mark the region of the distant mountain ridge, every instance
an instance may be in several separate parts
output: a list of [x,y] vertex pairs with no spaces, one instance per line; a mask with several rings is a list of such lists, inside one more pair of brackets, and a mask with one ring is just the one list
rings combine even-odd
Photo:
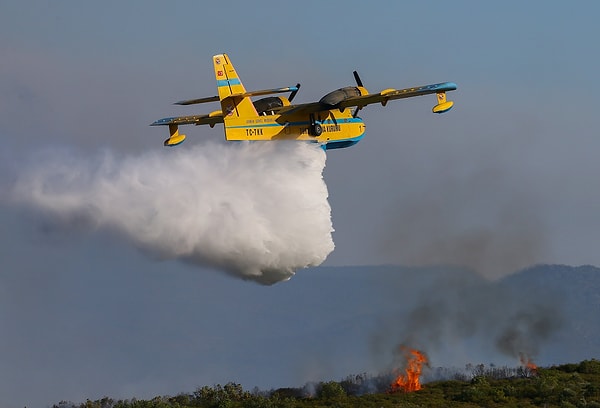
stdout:
[[[518,354],[519,350],[531,351],[539,365],[553,365],[600,357],[600,268],[593,266],[535,265],[491,282],[475,272],[455,267],[413,267],[381,265],[373,266],[321,267],[301,272],[292,279],[311,280],[314,285],[319,285],[319,291],[333,291],[340,282],[347,282],[349,298],[361,299],[360,293],[371,294],[352,323],[357,327],[369,327],[368,320],[378,319],[386,322],[373,337],[376,344],[379,337],[385,337],[380,347],[383,351],[394,347],[393,338],[395,342],[414,341],[431,345],[430,349],[440,348],[440,337],[449,337],[455,342],[466,343],[467,357],[477,363],[489,363],[493,357],[491,350],[471,348],[469,341],[496,343],[496,347],[508,353]],[[493,333],[497,337],[481,340],[488,331],[498,330],[498,325],[504,325],[504,332]],[[342,322],[345,316],[339,315],[337,325]],[[354,293],[353,285],[363,288]],[[453,353],[453,349],[445,351],[446,355]],[[335,300],[329,297],[327,304]],[[373,298],[372,293],[381,294]]]

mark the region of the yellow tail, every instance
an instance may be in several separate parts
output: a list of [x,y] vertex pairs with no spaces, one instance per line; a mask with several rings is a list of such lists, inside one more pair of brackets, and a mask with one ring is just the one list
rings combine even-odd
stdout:
[[258,116],[253,104],[249,96],[244,96],[246,91],[237,74],[227,54],[221,54],[213,56],[213,61],[218,90],[223,116],[226,121],[228,118],[237,117]]

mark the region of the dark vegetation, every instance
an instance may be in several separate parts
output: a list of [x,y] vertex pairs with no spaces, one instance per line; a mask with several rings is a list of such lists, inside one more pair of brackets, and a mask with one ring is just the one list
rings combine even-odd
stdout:
[[241,385],[233,383],[198,388],[194,393],[174,396],[161,396],[148,400],[115,400],[108,398],[76,404],[62,401],[53,408],[180,408],[187,407],[210,408],[239,408],[368,407],[405,407],[409,408],[424,407],[600,407],[600,361],[593,359],[576,363],[537,369],[475,366],[468,366],[466,370],[453,370],[444,369],[432,370],[432,374],[447,379],[428,382],[420,391],[409,393],[386,393],[389,376],[370,377],[366,374],[351,376],[340,382],[323,382],[299,388],[285,388],[268,391],[255,390],[251,392],[244,390]]

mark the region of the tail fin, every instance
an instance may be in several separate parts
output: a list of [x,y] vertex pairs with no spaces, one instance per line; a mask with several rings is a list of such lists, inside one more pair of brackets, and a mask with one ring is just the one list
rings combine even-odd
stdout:
[[258,116],[253,104],[249,96],[242,96],[246,91],[237,74],[227,54],[220,54],[213,57],[213,61],[218,90],[219,97],[221,104],[224,120],[231,117],[250,116]]

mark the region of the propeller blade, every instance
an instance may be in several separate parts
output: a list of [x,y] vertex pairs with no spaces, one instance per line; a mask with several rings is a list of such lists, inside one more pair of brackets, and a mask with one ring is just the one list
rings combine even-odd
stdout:
[[[358,87],[363,87],[363,84],[361,79],[357,71],[353,71],[353,75],[355,80]],[[361,108],[357,107],[356,108],[352,116],[354,117],[352,118],[356,118],[360,109]]]
[[294,98],[298,92],[301,85],[299,82],[296,86],[296,90],[292,91],[290,95],[289,96],[288,101],[291,102]]
[[363,87],[363,84],[361,80],[357,71],[353,71],[353,74],[358,87]]

